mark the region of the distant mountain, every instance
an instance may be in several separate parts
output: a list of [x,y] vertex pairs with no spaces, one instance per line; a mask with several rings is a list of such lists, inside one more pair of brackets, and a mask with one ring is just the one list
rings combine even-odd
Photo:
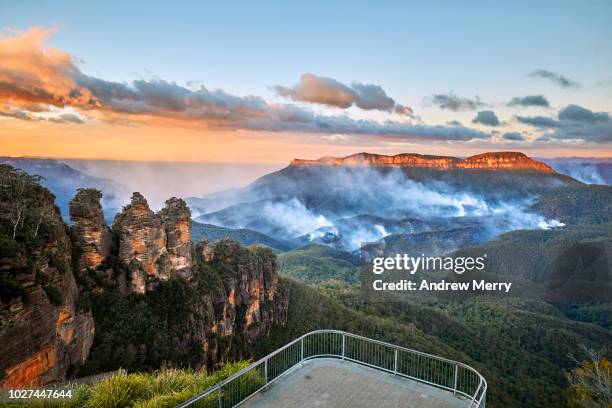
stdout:
[[584,183],[593,184],[603,184],[612,185],[612,158],[577,158],[572,157],[566,158],[540,159],[549,165],[559,173],[568,175]]
[[247,229],[238,229],[226,228],[208,224],[204,224],[192,221],[192,241],[197,242],[204,239],[212,243],[225,238],[232,238],[238,241],[244,246],[248,246],[256,244],[264,245],[269,247],[275,251],[287,251],[293,247],[288,243],[277,240],[271,237],[256,231]]
[[[460,256],[488,255],[486,269],[498,275],[529,280],[540,285],[548,301],[563,303],[584,299],[612,301],[612,223],[601,225],[581,225],[564,227],[553,230],[512,231],[501,235],[493,240],[477,246],[462,249],[456,254]],[[515,254],[522,254],[518,258]]]
[[95,188],[100,190],[104,193],[103,204],[106,218],[111,221],[115,214],[121,208],[121,204],[118,195],[122,194],[126,195],[125,188],[112,180],[95,177],[81,171],[77,170],[58,160],[52,159],[35,158],[13,157],[0,157],[0,163],[7,164],[20,169],[32,175],[38,175],[43,177],[42,184],[52,192],[56,197],[56,201],[61,211],[62,217],[65,221],[69,221],[68,212],[68,203],[75,195],[78,188]]
[[539,197],[533,208],[546,217],[557,219],[566,224],[601,224],[612,223],[612,186],[600,185],[579,185],[550,189],[542,192]]
[[[357,249],[363,242],[377,241],[388,235],[451,230],[456,229],[457,222],[473,224],[476,234],[472,238],[483,242],[502,232],[518,229],[549,228],[566,222],[542,215],[537,206],[538,198],[545,192],[567,188],[589,187],[570,177],[557,173],[547,165],[515,152],[483,153],[464,159],[442,156],[426,156],[406,153],[394,156],[387,156],[362,153],[342,158],[324,158],[317,160],[293,160],[288,167],[261,177],[247,187],[215,196],[223,199],[224,208],[210,206],[219,202],[212,197],[204,197],[199,204],[212,209],[195,218],[199,222],[234,228],[253,229],[280,240],[294,241],[300,244],[319,243],[350,251]],[[549,201],[546,205],[548,213],[554,214],[554,204]],[[563,205],[563,194],[559,193],[558,205]]]
[[367,153],[359,153],[341,158],[325,157],[315,160],[294,159],[290,164],[294,166],[365,166],[388,167],[430,168],[439,170],[462,169],[497,170],[513,171],[511,170],[534,171],[549,173],[554,173],[554,169],[544,163],[534,160],[519,152],[488,152],[463,159],[449,156],[437,156],[406,153],[391,156]]

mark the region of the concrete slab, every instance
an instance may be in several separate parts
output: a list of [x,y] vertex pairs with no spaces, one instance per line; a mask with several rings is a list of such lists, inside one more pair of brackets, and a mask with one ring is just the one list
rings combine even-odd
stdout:
[[335,359],[316,359],[304,362],[303,367],[297,367],[271,385],[268,389],[253,396],[241,406],[251,408],[364,408],[445,408],[468,407],[470,402],[463,398],[456,397],[450,392],[354,363]]

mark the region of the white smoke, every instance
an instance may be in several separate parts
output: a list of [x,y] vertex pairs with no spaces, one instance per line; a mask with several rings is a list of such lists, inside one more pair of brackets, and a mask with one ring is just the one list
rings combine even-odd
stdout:
[[[350,222],[348,229],[346,220],[359,215],[372,214],[393,223],[394,219],[410,217],[420,220],[435,219],[474,219],[486,232],[485,240],[504,232],[520,229],[546,229],[564,226],[559,220],[548,219],[530,210],[535,201],[534,197],[524,197],[510,201],[496,200],[468,191],[459,191],[442,182],[421,183],[408,178],[400,171],[390,171],[384,173],[362,168],[357,171],[337,169],[334,173],[325,175],[324,179],[316,181],[329,185],[329,194],[335,193],[352,203],[356,203],[354,208],[345,209],[341,204],[340,210],[322,213],[322,209],[308,208],[301,200],[294,198],[280,202],[267,202],[261,215],[274,229],[284,231],[287,238],[294,238],[305,235],[312,241],[324,242],[335,236],[347,250],[357,250],[363,242],[372,242],[377,241],[393,233],[408,233],[413,232],[405,228],[401,231],[391,230],[380,223],[363,220]],[[335,191],[335,185],[342,190]]]
[[329,227],[333,225],[327,218],[322,215],[318,215],[313,213],[308,209],[296,198],[291,199],[283,202],[267,202],[263,208],[263,216],[268,220],[269,224],[286,231],[290,236],[295,237],[306,234],[314,230],[324,227]]

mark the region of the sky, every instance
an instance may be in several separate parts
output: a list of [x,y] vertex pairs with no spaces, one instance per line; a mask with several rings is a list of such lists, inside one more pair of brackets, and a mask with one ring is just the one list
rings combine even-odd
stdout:
[[408,152],[465,156],[486,151],[522,151],[537,157],[612,155],[612,1],[528,1],[318,2],[4,2],[0,3],[0,155],[66,158],[227,163],[286,163],[293,158],[314,158],[365,151],[388,154]]

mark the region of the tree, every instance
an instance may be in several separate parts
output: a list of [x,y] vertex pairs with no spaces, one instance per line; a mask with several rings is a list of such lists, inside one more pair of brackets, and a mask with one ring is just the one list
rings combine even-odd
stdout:
[[7,165],[0,165],[0,214],[1,218],[8,221],[11,227],[12,238],[15,239],[19,227],[23,227],[25,223],[26,215],[27,210],[35,203],[37,197],[33,196],[31,192],[32,187],[38,187],[41,177],[37,176],[32,176],[19,169],[15,169]]
[[607,408],[612,407],[612,363],[605,357],[603,351],[598,352],[583,346],[583,351],[584,357],[580,361],[571,355],[570,358],[577,364],[576,368],[566,375],[569,383],[568,392],[568,408]]

